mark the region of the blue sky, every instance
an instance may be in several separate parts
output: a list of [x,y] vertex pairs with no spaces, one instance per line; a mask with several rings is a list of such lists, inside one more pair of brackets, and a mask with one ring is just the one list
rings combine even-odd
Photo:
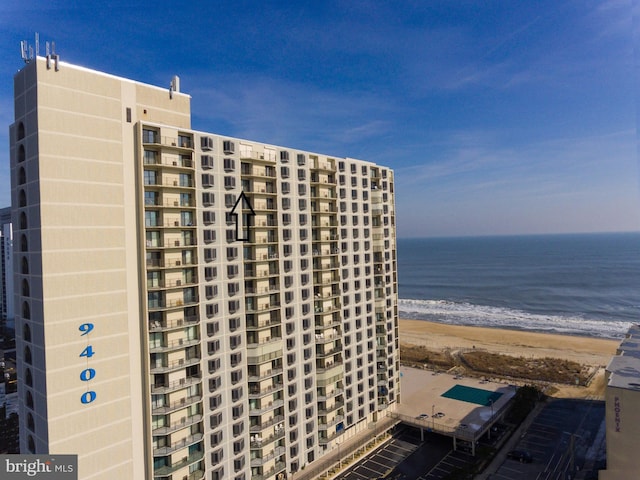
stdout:
[[0,1],[0,40],[4,52],[0,64],[0,206],[9,205],[8,128],[13,116],[12,76],[22,65],[18,43],[39,33],[43,52],[45,41],[54,41],[62,60],[152,84],[167,85],[174,74],[180,75],[182,90],[192,96],[192,128],[334,155],[366,159],[394,168],[399,237],[640,230],[640,204],[635,103],[639,76],[634,74],[631,7],[628,1],[368,1],[173,1]]

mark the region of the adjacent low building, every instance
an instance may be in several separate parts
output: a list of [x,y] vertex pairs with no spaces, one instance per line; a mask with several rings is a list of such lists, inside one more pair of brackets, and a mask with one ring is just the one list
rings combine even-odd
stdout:
[[617,351],[607,367],[606,408],[606,445],[607,465],[606,469],[599,472],[599,480],[626,480],[637,477],[640,470],[640,457],[637,451],[640,441],[640,325],[633,325],[629,330]]
[[78,454],[80,479],[218,480],[279,479],[317,462],[345,439],[365,430],[397,405],[399,398],[396,248],[393,170],[373,163],[261,143],[191,129],[190,97],[181,92],[177,77],[168,90],[72,65],[53,56],[31,60],[15,77],[15,121],[10,129],[14,249],[15,307],[22,453]]

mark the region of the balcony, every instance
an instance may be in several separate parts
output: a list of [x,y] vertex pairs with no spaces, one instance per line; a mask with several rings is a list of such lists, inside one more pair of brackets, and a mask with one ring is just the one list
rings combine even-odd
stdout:
[[184,328],[186,326],[195,325],[199,322],[199,318],[196,316],[189,316],[182,319],[178,319],[167,321],[166,320],[149,322],[149,331],[152,332],[164,331],[168,330]]
[[198,434],[192,435],[175,444],[172,444],[171,446],[156,448],[153,449],[153,456],[162,456],[171,454],[179,450],[189,446],[202,440],[204,434],[200,433]]
[[[154,471],[154,477],[159,477],[168,475],[176,471],[189,465],[197,462],[203,459],[204,455],[204,450],[198,450],[197,452],[192,454],[180,461],[175,463],[170,466],[164,466],[155,470]],[[198,472],[193,472],[192,475],[196,474],[193,478],[189,477],[189,480],[195,480],[201,478],[204,473],[200,471],[198,476]]]
[[196,345],[200,343],[200,339],[177,339],[162,345],[154,346],[149,346],[149,352],[154,353],[167,352],[177,350]]
[[279,375],[283,373],[283,368],[273,368],[264,372],[259,375],[254,375],[248,374],[248,382],[256,382],[270,378]]
[[[344,406],[344,402],[342,401],[335,401],[334,405],[326,407],[323,409],[318,408],[318,416],[326,415]],[[338,418],[342,418],[344,417],[340,417]]]
[[326,374],[337,375],[343,372],[343,361],[335,361],[335,362],[326,364],[324,367],[316,367],[316,371],[317,375],[330,376]]
[[202,395],[195,395],[190,397],[186,397],[167,405],[152,407],[152,414],[167,414],[187,407],[202,400]]
[[[284,454],[286,449],[283,447],[276,447],[266,455],[258,458],[252,458],[250,464],[251,467],[258,467],[263,465],[271,460]],[[252,475],[252,480],[254,477]]]
[[156,428],[152,430],[152,435],[166,435],[190,426],[202,420],[203,416],[199,414],[191,416],[187,417],[183,417],[180,422],[174,422],[172,425],[163,427]]
[[249,388],[249,397],[254,399],[259,398],[268,394],[272,394],[274,392],[278,390],[283,390],[283,383],[277,383],[261,389],[257,388]]
[[151,394],[161,394],[168,393],[182,389],[198,383],[201,381],[201,375],[194,375],[185,378],[173,381],[165,385],[157,384],[159,385],[151,385]]
[[245,307],[245,311],[248,313],[266,312],[275,309],[280,308],[280,302],[271,302],[267,304],[257,305],[249,304],[248,301]]
[[[335,431],[329,432],[328,431],[326,436],[322,436],[318,439],[320,444],[327,444],[332,441],[341,436],[344,432],[344,430],[341,430],[338,432]],[[339,421],[335,421],[330,424],[319,425],[319,429],[322,431],[335,424],[342,420],[343,417],[335,417],[340,419]]]
[[275,466],[267,471],[260,474],[251,474],[251,480],[266,480],[275,476],[277,473],[284,472],[286,468],[286,462],[276,462]]
[[345,390],[341,388],[335,388],[322,395],[318,394],[317,399],[319,401],[325,401],[328,399],[333,398],[337,396],[342,394]]
[[280,318],[276,318],[263,321],[257,321],[247,322],[246,326],[246,330],[251,331],[256,331],[271,327],[271,326],[280,325],[282,323]]
[[276,409],[284,405],[284,400],[280,399],[281,400],[275,400],[265,404],[263,407],[262,405],[259,407],[250,409],[249,414],[253,416],[260,415]]
[[[252,435],[252,443],[256,444],[254,447],[252,444],[252,448],[261,448],[262,445],[270,442],[282,437],[284,434],[284,428],[277,429],[276,433],[272,435],[266,439],[262,439],[259,435]],[[250,432],[259,432],[274,425],[275,424],[283,422],[285,418],[283,415],[278,415],[265,422],[263,422],[257,425],[250,425]],[[281,436],[279,432],[283,432]]]
[[[270,444],[279,439],[283,438],[285,434],[284,428],[281,428],[267,438],[263,438],[258,435],[251,435],[250,449],[260,449]],[[273,420],[272,422],[268,422],[269,425],[264,424],[251,426],[250,431],[253,432],[258,432],[274,424]],[[279,416],[282,420],[285,417]]]
[[164,373],[176,370],[190,366],[194,365],[199,364],[201,358],[197,357],[187,359],[180,359],[169,363],[165,365],[161,364],[157,365],[151,365],[150,372],[155,374],[160,373]]

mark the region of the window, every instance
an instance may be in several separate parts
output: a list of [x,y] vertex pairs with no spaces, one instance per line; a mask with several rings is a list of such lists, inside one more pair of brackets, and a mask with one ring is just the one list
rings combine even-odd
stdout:
[[202,182],[203,188],[209,188],[214,186],[214,176],[210,174],[202,174]]
[[297,161],[298,165],[302,166],[305,165],[306,161],[306,158],[304,154],[297,154]]
[[211,299],[217,296],[218,292],[218,288],[217,285],[206,285],[205,288],[205,296],[207,299]]
[[290,192],[290,186],[289,182],[282,182],[281,185],[281,193],[284,194],[289,194]]
[[205,308],[207,317],[211,318],[217,314],[219,310],[218,304],[207,304]]
[[239,365],[241,361],[242,357],[242,354],[240,353],[232,353],[230,356],[230,361],[231,367],[235,367]]
[[217,276],[217,267],[205,267],[204,272],[205,270],[205,279],[206,281],[210,281],[216,278]]
[[225,176],[224,179],[224,185],[225,189],[231,189],[235,188],[236,184],[236,179],[233,177],[229,176]]
[[201,158],[201,167],[206,170],[215,168],[214,167],[214,161],[213,156],[209,155],[202,155]]
[[143,143],[157,143],[157,139],[158,135],[156,131],[148,129],[143,129]]
[[215,242],[216,238],[216,231],[214,230],[203,230],[204,241],[207,245],[208,244]]
[[237,258],[238,254],[238,248],[236,247],[227,247],[226,252],[227,260],[233,260]]
[[[303,226],[307,224],[307,215],[305,214],[300,214],[299,217],[299,222],[301,226]],[[306,239],[306,234],[305,237]]]
[[302,184],[298,185],[298,193],[301,197],[302,196],[306,195],[306,186],[305,184]]
[[232,388],[231,394],[233,403],[241,399],[242,397],[242,387],[238,387],[233,389]]
[[305,210],[307,207],[307,203],[306,199],[299,199],[299,209],[301,210]]
[[[209,379],[209,392],[212,393],[218,390],[221,386],[221,379],[218,375],[217,377],[213,377]],[[220,423],[222,419],[222,414],[218,413],[211,417],[211,428],[217,427]]]
[[209,211],[203,211],[203,224],[205,225],[209,225],[215,223],[215,212]]
[[[242,371],[240,370],[234,370],[236,371],[232,371],[230,375],[231,379],[231,383],[235,385],[236,384],[242,380]],[[240,407],[234,407],[234,409],[239,409],[239,413],[236,415],[234,412],[234,419],[240,416],[242,412],[242,406],[238,406]]]
[[285,163],[289,161],[289,152],[287,151],[280,151],[280,160]]
[[203,192],[202,195],[202,202],[204,207],[213,206],[215,203],[215,197],[214,193],[208,192]]
[[289,209],[291,205],[291,202],[289,198],[282,198],[282,208],[285,210]]
[[[304,181],[306,178],[306,171],[303,169],[298,169],[298,180],[300,181]],[[306,195],[306,192],[305,193]]]
[[224,140],[226,141],[223,141],[223,152],[226,154],[234,154],[235,152],[235,146],[234,142],[228,140]]
[[230,172],[235,170],[235,160],[231,158],[224,158],[223,163],[223,167],[225,172]]
[[225,206],[229,208],[234,206],[236,201],[236,196],[233,194],[225,194]]
[[[237,283],[229,283],[227,284],[228,292],[228,296],[232,296],[236,295],[239,291],[239,284]],[[229,278],[232,278],[236,275],[234,274]],[[233,267],[228,265],[228,269],[229,271],[229,267]],[[237,270],[237,265],[236,268]]]
[[201,149],[205,151],[209,151],[213,149],[213,139],[210,137],[201,137]]
[[217,255],[217,250],[214,248],[205,248],[204,250],[204,254],[205,262],[209,263],[214,261],[216,259]]
[[144,170],[144,185],[157,185],[157,172],[152,170]]
[[284,166],[282,167],[281,168],[281,177],[287,179],[285,178],[289,178],[290,174],[290,172],[289,167]]

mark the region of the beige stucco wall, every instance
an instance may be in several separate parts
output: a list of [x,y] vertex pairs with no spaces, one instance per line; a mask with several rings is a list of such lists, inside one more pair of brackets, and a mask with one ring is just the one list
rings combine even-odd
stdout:
[[[190,123],[189,97],[177,93],[170,99],[168,91],[61,63],[59,70],[47,69],[43,58],[37,61],[37,104],[31,94],[25,110],[36,107],[38,127],[38,177],[39,199],[28,199],[40,202],[40,240],[42,251],[42,297],[45,350],[39,362],[46,371],[46,395],[36,401],[46,401],[46,417],[36,420],[36,434],[47,442],[49,453],[79,454],[79,479],[147,478],[143,412],[149,395],[143,395],[144,340],[141,331],[138,267],[138,227],[136,211],[136,123],[139,115],[158,122],[167,122],[188,128]],[[88,389],[96,393],[95,401],[84,405],[80,399]],[[79,326],[91,322],[95,327],[90,334],[82,337]],[[93,369],[96,377],[84,382],[80,376],[87,369]],[[78,356],[89,344],[95,354],[90,358]],[[131,109],[131,122],[126,122],[127,108]]]

